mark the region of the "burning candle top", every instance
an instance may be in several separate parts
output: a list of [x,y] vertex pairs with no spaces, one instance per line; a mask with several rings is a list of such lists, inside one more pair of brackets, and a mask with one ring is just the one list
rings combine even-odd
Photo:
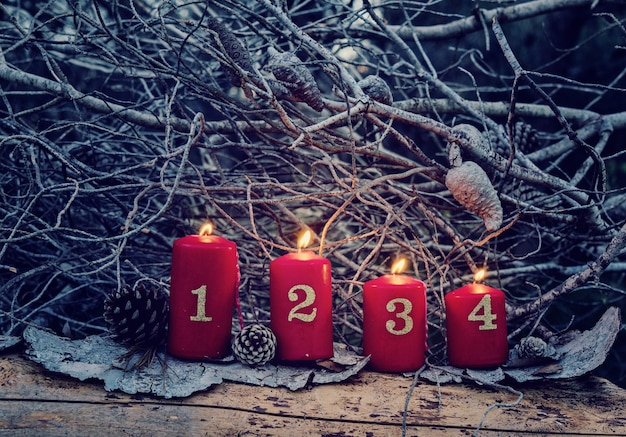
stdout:
[[331,265],[327,259],[309,250],[303,250],[311,242],[312,233],[307,231],[298,239],[297,252],[284,255],[270,262],[270,299],[271,327],[276,336],[278,344],[277,355],[280,360],[310,360],[330,358],[333,354],[332,293]]
[[416,278],[400,274],[406,266],[407,260],[402,258],[392,264],[391,273],[364,283],[363,292],[363,347],[365,355],[370,355],[369,366],[376,370],[392,372],[413,371],[422,366],[425,360],[426,340],[426,304],[425,285]]
[[508,351],[505,300],[503,291],[478,283],[486,277],[486,269],[478,269],[474,276],[474,282],[445,295],[448,357],[451,365],[459,367],[471,367],[476,368],[497,366],[507,361]]

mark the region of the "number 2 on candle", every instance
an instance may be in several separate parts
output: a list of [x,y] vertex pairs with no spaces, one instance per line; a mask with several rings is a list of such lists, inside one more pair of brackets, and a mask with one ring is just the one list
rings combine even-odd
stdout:
[[190,316],[190,321],[195,321],[208,322],[213,320],[212,317],[206,316],[206,295],[207,289],[206,285],[202,285],[202,286],[190,292],[198,296],[197,303],[196,316]]
[[299,284],[292,287],[288,292],[288,297],[290,301],[294,302],[298,300],[297,290],[303,290],[305,293],[305,299],[291,309],[288,315],[288,321],[292,321],[294,319],[298,319],[305,322],[311,322],[315,319],[317,312],[317,308],[313,308],[309,314],[297,312],[314,304],[316,295],[314,290],[311,286],[303,284]]
[[[480,321],[484,322],[477,328],[481,331],[486,330],[493,330],[497,329],[497,324],[492,322],[497,318],[497,314],[492,314],[491,295],[487,294],[483,296],[483,297],[470,313],[467,318],[468,321]],[[482,307],[484,313],[480,316],[478,313]]]
[[395,329],[397,324],[394,320],[387,320],[386,325],[386,330],[393,335],[403,335],[409,333],[413,328],[413,319],[409,315],[413,308],[411,301],[405,298],[396,298],[389,301],[386,306],[387,312],[394,312],[396,309],[396,304],[402,305],[403,310],[393,314],[398,318],[404,320],[404,327],[399,330]]

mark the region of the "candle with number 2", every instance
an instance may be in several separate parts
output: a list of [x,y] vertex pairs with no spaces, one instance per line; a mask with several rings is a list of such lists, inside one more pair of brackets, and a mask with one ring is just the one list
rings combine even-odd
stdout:
[[331,265],[329,260],[310,251],[303,251],[312,237],[309,230],[298,240],[298,251],[281,256],[270,263],[270,300],[271,328],[277,339],[277,357],[282,360],[293,361],[303,361],[329,358],[333,356],[332,293]]
[[234,242],[212,234],[213,225],[207,224],[202,227],[198,235],[191,235],[175,240],[173,248],[170,294],[170,309],[168,343],[168,352],[177,357],[187,359],[217,359],[227,356],[230,352],[230,346],[233,311],[240,279],[237,248]]
[[399,274],[407,260],[399,259],[392,267],[392,274],[380,277],[365,283],[363,290],[363,349],[364,355],[370,355],[369,366],[375,370],[387,372],[405,372],[417,370],[424,364],[426,345],[426,287],[422,282],[412,277]]
[[505,300],[504,292],[500,290],[478,283],[486,272],[482,269],[477,271],[474,282],[449,293],[445,296],[448,358],[451,365],[458,367],[478,368],[487,367],[494,367],[505,363],[508,357],[508,351]]

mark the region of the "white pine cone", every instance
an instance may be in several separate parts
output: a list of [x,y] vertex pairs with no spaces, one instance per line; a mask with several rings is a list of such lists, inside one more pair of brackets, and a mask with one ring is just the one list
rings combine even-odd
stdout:
[[445,178],[445,184],[455,199],[469,211],[479,216],[483,221],[488,232],[496,231],[502,225],[503,217],[503,212],[501,204],[496,191],[493,187],[489,178],[483,169],[477,164],[471,161],[465,161],[459,166],[451,168],[448,172]]
[[548,345],[543,339],[536,337],[530,336],[522,339],[518,346],[518,355],[522,358],[534,358],[545,357],[548,350]]
[[270,328],[260,324],[250,324],[242,329],[236,336],[233,343],[232,348],[234,354],[237,359],[242,362],[249,365],[262,365],[272,360],[275,357],[277,340]]
[[520,340],[520,342],[514,348],[519,358],[524,359],[537,359],[535,358],[557,360],[562,359],[562,353],[558,351],[556,347],[540,338],[532,336],[528,336]]

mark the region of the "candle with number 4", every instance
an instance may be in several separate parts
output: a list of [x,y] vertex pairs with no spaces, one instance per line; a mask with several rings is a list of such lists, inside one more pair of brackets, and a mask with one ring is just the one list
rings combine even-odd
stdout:
[[375,370],[389,372],[405,372],[417,370],[424,364],[426,345],[426,288],[423,282],[409,276],[400,274],[407,260],[399,259],[392,267],[392,273],[366,282],[363,289],[363,355],[370,355],[369,366]]
[[213,225],[207,224],[202,227],[198,235],[191,235],[176,240],[173,247],[170,295],[170,315],[169,319],[168,352],[177,357],[187,359],[218,359],[230,354],[230,346],[233,310],[240,279],[237,248],[234,242],[212,234]]
[[270,299],[271,327],[277,339],[277,358],[292,361],[326,359],[333,356],[332,291],[331,266],[329,260],[310,251],[301,250],[310,242],[311,234],[308,230],[299,239],[297,252],[281,256],[270,263]]
[[482,269],[477,271],[474,282],[449,293],[445,296],[448,358],[451,365],[458,367],[480,368],[485,367],[494,367],[505,363],[508,357],[507,328],[506,323],[505,294],[500,290],[478,283],[486,272]]

